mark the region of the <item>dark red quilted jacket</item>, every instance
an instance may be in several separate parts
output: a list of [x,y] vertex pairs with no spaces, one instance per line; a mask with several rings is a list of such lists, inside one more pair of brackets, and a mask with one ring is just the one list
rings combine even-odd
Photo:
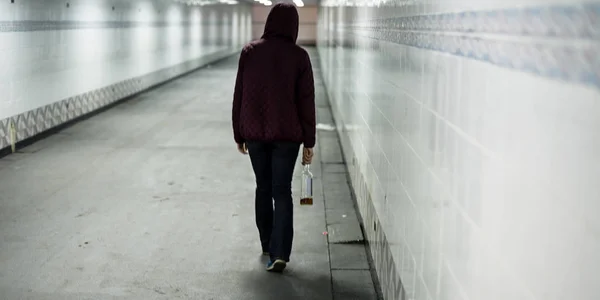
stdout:
[[240,56],[233,102],[232,119],[235,142],[239,144],[248,141],[277,142],[278,141],[303,143],[305,147],[312,148],[315,144],[316,127],[314,81],[311,62],[308,53],[296,43],[299,21],[298,12],[293,4],[279,3],[273,7],[267,19],[262,39],[247,44],[243,49]]

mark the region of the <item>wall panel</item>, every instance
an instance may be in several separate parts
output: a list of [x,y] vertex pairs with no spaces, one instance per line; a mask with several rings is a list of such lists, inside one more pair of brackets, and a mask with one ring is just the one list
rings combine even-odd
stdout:
[[318,45],[323,73],[362,216],[386,299],[446,300],[579,299],[591,300],[600,298],[600,287],[592,282],[600,262],[600,224],[596,215],[600,208],[600,189],[595,182],[600,175],[600,2],[596,1],[513,1],[385,1],[372,4],[358,0],[351,7],[349,2],[323,1],[319,11]]
[[13,5],[8,1],[1,1],[0,9],[0,149],[33,136],[84,114],[219,59],[238,52],[242,45],[251,39],[251,14],[250,5],[189,6],[166,0],[143,0],[125,1],[79,0],[67,1],[49,0],[45,1],[17,1]]

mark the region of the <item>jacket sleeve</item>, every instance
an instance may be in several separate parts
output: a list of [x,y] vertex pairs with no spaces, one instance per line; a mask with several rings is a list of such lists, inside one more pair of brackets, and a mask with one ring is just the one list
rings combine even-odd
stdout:
[[241,133],[240,122],[241,107],[243,88],[243,71],[245,55],[245,49],[243,49],[238,64],[238,68],[235,85],[233,98],[232,119],[233,130],[235,142],[239,144],[245,143]]
[[304,52],[304,56],[300,73],[298,84],[297,95],[298,95],[297,104],[299,115],[303,130],[303,139],[304,147],[309,148],[314,148],[316,141],[316,128],[315,95],[314,80],[312,66],[308,53]]

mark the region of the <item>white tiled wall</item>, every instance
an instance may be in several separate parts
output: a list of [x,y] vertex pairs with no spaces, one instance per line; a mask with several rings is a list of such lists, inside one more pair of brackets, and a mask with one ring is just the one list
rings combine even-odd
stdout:
[[[251,14],[249,5],[188,6],[169,0],[72,0],[68,1],[50,0],[38,1],[0,1],[0,120],[81,94],[211,54],[238,49],[251,38]],[[46,30],[40,30],[39,21],[48,21]]]
[[[345,7],[341,4],[323,1],[319,16],[318,43],[324,76],[348,160],[357,171],[352,177],[354,186],[366,185],[369,196],[358,191],[359,205],[364,218],[368,207],[374,207],[374,220],[365,220],[366,225],[379,222],[394,262],[376,261],[379,276],[387,278],[392,262],[401,279],[407,299],[426,300],[600,300],[600,217],[600,1],[470,1],[433,1],[382,2],[379,7]],[[390,287],[391,282],[382,282],[387,299],[401,299]],[[439,13],[455,13],[448,19],[417,17]],[[368,237],[374,250],[382,241],[374,234]],[[496,13],[479,13],[475,19],[459,12],[485,11]]]

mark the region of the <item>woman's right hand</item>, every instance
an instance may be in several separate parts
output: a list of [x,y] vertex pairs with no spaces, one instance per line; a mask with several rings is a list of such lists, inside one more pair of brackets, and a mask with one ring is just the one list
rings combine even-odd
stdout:
[[312,159],[314,154],[313,148],[303,148],[303,152],[302,163],[303,165],[307,165],[312,163]]

